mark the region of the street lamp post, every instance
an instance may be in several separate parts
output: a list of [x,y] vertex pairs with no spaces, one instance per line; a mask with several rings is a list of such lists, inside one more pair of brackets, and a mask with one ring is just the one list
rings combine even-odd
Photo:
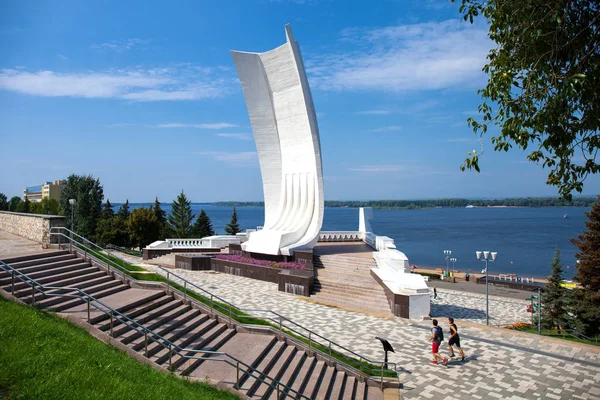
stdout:
[[479,261],[485,262],[486,266],[485,268],[486,276],[486,325],[489,325],[489,279],[488,262],[495,262],[497,258],[498,252],[482,251],[476,251],[476,256]]
[[69,199],[69,204],[71,205],[72,213],[71,230],[74,231],[75,231],[74,226],[74,206],[76,203],[76,199]]
[[453,264],[453,271],[456,271],[455,264],[457,260],[456,258],[450,258],[450,260]]
[[444,254],[446,255],[445,259],[447,264],[446,276],[449,276],[448,272],[449,266],[449,259],[452,252],[451,250],[444,250]]

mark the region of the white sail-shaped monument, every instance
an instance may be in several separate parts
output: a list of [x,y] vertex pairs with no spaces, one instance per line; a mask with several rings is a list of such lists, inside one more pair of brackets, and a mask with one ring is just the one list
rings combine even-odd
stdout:
[[287,43],[272,50],[262,53],[231,51],[243,90],[257,149],[263,183],[265,210],[265,221],[262,230],[251,233],[248,241],[241,245],[246,252],[276,255],[291,255],[296,250],[312,249],[317,242],[323,219],[324,203],[321,153],[318,126],[312,98],[298,44],[294,39],[290,25],[285,25]]

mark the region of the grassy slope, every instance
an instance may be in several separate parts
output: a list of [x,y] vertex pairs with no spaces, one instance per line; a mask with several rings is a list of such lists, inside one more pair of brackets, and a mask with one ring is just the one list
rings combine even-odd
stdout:
[[182,399],[237,399],[234,395],[201,383],[192,383],[158,371],[136,361],[120,351],[95,339],[82,329],[51,314],[7,301],[0,297],[0,397],[11,399],[163,399],[171,398]]

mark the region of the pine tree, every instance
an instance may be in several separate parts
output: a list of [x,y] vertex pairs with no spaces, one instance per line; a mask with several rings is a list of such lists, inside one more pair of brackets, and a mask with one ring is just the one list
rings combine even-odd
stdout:
[[192,233],[195,238],[202,238],[214,235],[214,231],[210,219],[207,215],[204,210],[202,210],[198,217],[192,229]]
[[[582,287],[574,290],[574,311],[575,317],[573,322],[577,330],[589,336],[597,335],[600,330],[600,202],[593,203],[591,211],[586,213],[589,220],[585,224],[588,230],[580,235],[575,239],[570,241],[578,247],[578,251],[575,256],[579,261],[577,264],[577,272],[575,278]],[[600,195],[597,199],[600,201]]]
[[161,208],[161,204],[156,196],[154,206],[152,209],[154,214],[161,225],[166,223],[166,212]]
[[192,214],[191,207],[191,203],[182,190],[182,191],[172,205],[172,210],[168,217],[168,225],[171,231],[176,238],[187,238],[191,236],[192,222],[195,216]]
[[120,207],[117,213],[117,216],[124,220],[127,220],[129,217],[131,213],[129,209],[129,203],[127,198],[126,203],[125,203]]
[[110,202],[108,198],[106,202],[106,203],[103,204],[102,215],[101,213],[101,218],[106,219],[112,218],[115,215],[112,204]]
[[156,195],[154,206],[151,208],[160,225],[159,235],[159,239],[164,239],[170,235],[170,231],[169,227],[167,223],[167,214],[162,208],[157,196]]
[[235,206],[233,206],[233,210],[232,217],[230,222],[225,228],[225,232],[230,235],[235,235],[241,231],[237,222],[237,214]]
[[547,283],[544,287],[542,293],[542,324],[548,329],[552,329],[556,327],[559,329],[565,329],[568,325],[569,318],[568,313],[568,298],[567,289],[560,285],[563,279],[562,275],[564,271],[562,267],[560,256],[560,251],[556,247],[553,260],[550,265],[552,269],[551,275],[547,279]]

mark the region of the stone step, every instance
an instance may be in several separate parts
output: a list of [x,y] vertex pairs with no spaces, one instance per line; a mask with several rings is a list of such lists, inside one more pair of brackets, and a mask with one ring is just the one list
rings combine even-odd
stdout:
[[304,395],[312,399],[314,394],[318,389],[319,384],[321,384],[324,375],[328,367],[325,362],[321,360],[316,362],[310,377],[303,391]]
[[318,293],[323,293],[321,294],[330,293],[334,294],[337,293],[346,293],[351,294],[362,297],[386,297],[383,288],[379,287],[365,287],[345,285],[332,285],[325,283],[320,286]]
[[[175,302],[173,298],[165,293],[164,293],[155,299],[146,302],[133,308],[121,312],[129,318],[137,322],[136,318],[171,302]],[[99,330],[106,331],[110,329],[110,324],[109,317],[94,320],[94,322]],[[113,319],[113,333],[116,328],[121,329],[121,325],[123,322],[119,319]]]
[[[294,356],[297,351],[297,349],[293,346],[288,345],[280,355],[273,366],[269,371],[265,371],[270,377],[278,380],[283,374],[286,368],[290,363]],[[262,383],[258,387],[254,393],[249,393],[249,397],[267,398],[274,389],[266,384]]]
[[309,396],[313,399],[327,399],[327,396],[331,389],[336,375],[336,368],[328,366],[323,377],[321,382],[313,396]]
[[[168,303],[167,306],[175,304],[175,307],[165,307],[165,312],[152,312],[152,318],[144,321],[140,322],[141,318],[137,318],[136,322],[140,323],[150,330],[154,331],[165,323],[176,319],[190,311],[190,307],[184,304],[180,301],[173,301],[172,303]],[[128,344],[141,338],[145,335],[144,334],[126,325],[115,332],[115,336],[124,344]]]
[[[39,253],[30,254],[18,256],[2,259],[3,262],[12,266],[17,269],[25,265],[25,262],[34,261],[31,265],[44,262],[40,261],[35,261],[33,260],[52,259],[50,258],[71,254],[65,250],[57,250],[55,251],[51,251]],[[17,266],[13,266],[13,264],[17,264],[19,263],[24,263]]]
[[346,376],[346,380],[343,393],[339,398],[343,400],[351,400],[355,398],[355,392],[357,379],[355,377],[351,376]]
[[[175,319],[163,319],[161,324],[150,329],[162,337],[166,337],[168,335],[173,331],[180,326],[185,324],[191,321],[201,315],[199,310],[192,309],[187,305],[187,311],[183,314]],[[140,351],[144,346],[144,336],[140,333],[138,337],[135,341],[127,343],[133,350]]]
[[[237,333],[219,348],[218,351],[226,353],[232,357],[225,358],[235,364],[233,359],[244,360],[249,360],[245,363],[251,366],[257,365],[264,356],[267,351],[271,349],[273,345],[277,340],[275,337],[268,335],[261,335],[246,333]],[[238,372],[237,367],[224,362],[205,360],[193,371],[192,376],[200,377],[210,375],[212,379],[218,380],[232,387],[236,384],[238,377]],[[241,383],[246,368],[242,363],[239,370],[239,377]],[[223,359],[223,356],[217,355],[204,354],[203,357],[212,358]]]
[[[158,291],[147,291],[147,295],[132,299],[125,304],[118,307],[112,307],[116,311],[127,316],[133,311],[149,304],[152,304],[163,299],[169,299],[165,292],[157,290]],[[110,314],[102,313],[98,317],[92,318],[91,323],[93,325],[97,325],[104,321],[108,324],[108,329],[110,329]],[[113,329],[116,325],[115,324],[120,321],[118,318],[113,318]],[[97,327],[104,327],[101,325]]]
[[[53,270],[54,268],[76,264],[84,262],[73,255],[58,256],[57,258],[66,258],[63,260],[61,260],[39,265],[37,264],[21,268],[17,268],[11,265],[11,267],[15,268],[20,272],[35,279],[35,276],[32,274],[39,273],[49,270]],[[11,274],[3,271],[0,274],[0,285],[3,285],[11,281]],[[44,275],[37,275],[38,277]],[[18,277],[18,274],[14,275]],[[53,272],[48,272],[51,274]],[[38,260],[34,260],[34,262]]]
[[[194,337],[192,331],[206,323],[209,319],[208,315],[198,313],[195,317],[183,323],[178,325],[173,329],[164,334],[161,334],[162,337],[173,343],[175,343],[185,348],[185,346],[191,342],[190,336]],[[155,341],[148,345],[148,357],[151,357],[156,354],[158,358],[161,356],[156,353],[162,353],[164,347]],[[187,343],[182,346],[179,342],[185,342]]]
[[[268,374],[287,346],[284,341],[277,341],[269,348],[268,348],[262,359],[259,361],[258,365],[251,365],[258,371],[262,373]],[[262,384],[257,378],[259,374],[255,373],[253,374],[245,374],[240,380],[240,391],[246,393],[251,397],[250,393],[254,393],[258,387],[258,386]]]
[[[222,363],[222,361],[206,360],[202,359],[190,360],[187,363],[185,357],[181,357],[175,362],[174,367],[179,369],[182,375],[188,375],[199,378],[201,377],[205,377],[207,372],[214,368],[214,364]],[[197,350],[202,350],[215,352],[220,350],[221,347],[235,336],[237,332],[233,329],[227,328],[226,324],[220,324],[216,326],[219,328],[212,337],[208,337],[199,344],[190,347]],[[204,358],[205,357],[204,353],[198,352],[190,352],[185,355]],[[205,369],[200,369],[196,374],[196,370],[202,365],[205,365],[206,362],[207,368]],[[212,357],[215,358],[223,358],[221,357]]]
[[384,394],[380,387],[376,386],[367,386],[366,389],[366,394],[364,398],[366,399],[373,400],[384,400]]
[[331,388],[328,398],[333,399],[339,399],[342,395],[345,389],[346,378],[346,374],[342,371],[336,371],[334,379],[334,383]]
[[[281,383],[289,387],[292,385],[307,358],[307,353],[299,349],[295,354],[291,361],[285,366],[285,370],[282,375],[278,378]],[[277,391],[275,390],[271,392],[270,398],[277,398]],[[281,392],[287,392],[283,387]]]
[[[131,318],[139,324],[147,326],[151,323],[155,321],[158,317],[175,309],[178,308],[184,309],[185,307],[179,300],[175,300],[167,294],[167,301],[163,304],[152,304],[146,309],[142,310],[140,314]],[[117,327],[114,332],[115,337],[123,336],[124,337],[128,336],[127,332],[133,329],[127,324],[123,325],[119,324],[120,326]],[[128,334],[134,334],[133,331]]]
[[[313,378],[312,374],[317,363],[316,357],[307,357],[298,372],[296,377],[291,385],[291,389],[297,392],[302,393],[307,384],[309,380]],[[286,393],[288,391],[283,391]],[[287,384],[290,386],[290,383]]]
[[[97,299],[101,300],[103,298],[129,289],[129,286],[125,285],[120,282],[116,281],[108,282],[96,286],[90,293],[87,288],[85,291],[92,295]],[[71,301],[62,303],[48,307],[51,311],[60,312],[66,310],[73,307],[77,305],[86,303],[86,301],[78,299]],[[41,306],[38,307],[42,308]]]
[[[84,264],[82,269],[77,271],[71,271],[61,274],[46,277],[35,280],[45,287],[78,287],[78,284],[97,278],[101,276],[106,276],[106,274],[96,268],[88,265],[87,269]],[[23,282],[19,280],[15,282],[14,289],[16,297],[21,297],[22,292],[27,294],[31,294],[31,287],[30,282]],[[3,287],[3,289],[12,293],[13,288],[12,285],[7,285]]]
[[[220,332],[225,328],[214,319],[207,318],[209,317],[205,314],[201,317],[207,317],[203,320],[200,318],[201,323],[196,325],[193,329],[188,332],[185,337],[184,337],[177,342],[177,345],[183,348],[192,348],[197,345],[205,338]],[[154,359],[156,363],[160,365],[164,363],[168,363],[169,352],[167,348],[163,346],[161,350],[155,354]],[[175,352],[172,358],[172,362],[179,364],[179,360],[182,356]]]
[[[59,304],[66,304],[72,302],[76,302],[73,304],[78,304],[85,301],[81,299],[72,297],[74,295],[79,296],[83,296],[79,291],[68,289],[49,289],[46,294],[36,293],[36,306],[40,308],[51,308],[55,311]],[[77,285],[77,288],[95,297],[98,292],[123,284],[120,282],[112,279],[106,280],[106,275],[97,278],[82,282]],[[21,298],[25,303],[31,304],[32,300],[30,293],[27,297]],[[57,296],[59,295],[71,295],[69,296]]]

